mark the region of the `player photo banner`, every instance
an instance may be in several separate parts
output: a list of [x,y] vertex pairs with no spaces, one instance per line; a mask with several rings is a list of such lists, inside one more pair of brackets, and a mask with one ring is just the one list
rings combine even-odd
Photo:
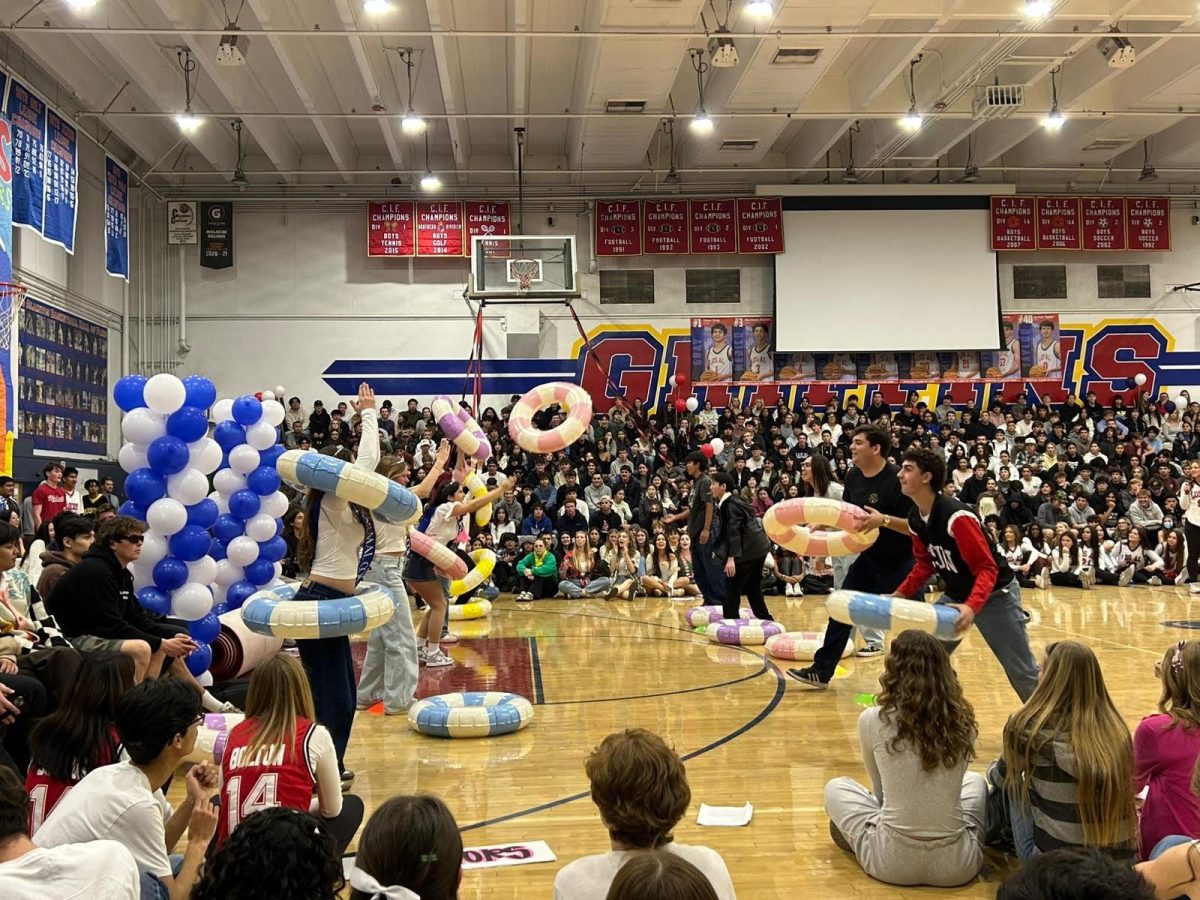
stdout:
[[1062,353],[1060,343],[1060,323],[1058,314],[1006,316],[1004,321],[1015,320],[1021,356],[1021,368],[1023,377],[1038,380],[1061,380],[1063,374]]
[[1024,368],[1022,363],[1023,357],[1020,334],[1020,324],[1022,319],[1021,315],[1006,315],[1002,317],[1003,350],[983,352],[979,355],[983,378],[987,380],[1022,380]]
[[646,200],[643,205],[643,244],[645,253],[649,255],[680,255],[689,253],[689,231],[688,200]]
[[595,205],[595,239],[596,255],[603,257],[616,257],[637,256],[642,254],[641,201],[597,201]]
[[415,255],[415,206],[412,200],[377,202],[368,202],[368,228],[367,233],[369,257],[411,257]]
[[816,366],[814,354],[801,352],[792,353],[776,353],[774,359],[776,370],[775,378],[777,382],[794,383],[813,381],[816,379]]
[[991,246],[992,251],[1030,251],[1036,249],[1036,226],[1035,201],[1033,197],[995,196],[990,198]]
[[697,318],[691,320],[692,377],[694,382],[709,384],[728,384],[734,380],[734,361],[733,343],[735,328],[733,318]]
[[734,199],[715,199],[713,200],[690,200],[689,206],[690,249],[692,254],[734,254],[738,250],[736,225],[737,213],[737,205]]
[[1079,198],[1040,197],[1036,199],[1037,221],[1037,247],[1042,250],[1079,250],[1082,246],[1081,223],[1081,207]]
[[898,380],[900,375],[898,355],[894,353],[887,352],[883,353],[876,353],[858,354],[857,358],[858,366],[858,377],[860,381],[881,382]]
[[1126,197],[1126,228],[1128,249],[1132,251],[1169,251],[1171,247],[1170,218],[1170,199],[1166,197]]
[[1125,226],[1125,216],[1126,202],[1125,198],[1087,197],[1082,199],[1082,217],[1083,249],[1091,251],[1124,251],[1127,246]]
[[743,383],[760,383],[772,381],[775,377],[774,354],[772,348],[772,336],[773,319],[769,317],[755,317],[734,319],[733,343],[734,373],[735,381]]
[[739,254],[780,254],[784,252],[784,241],[781,198],[754,197],[737,199],[738,249]]

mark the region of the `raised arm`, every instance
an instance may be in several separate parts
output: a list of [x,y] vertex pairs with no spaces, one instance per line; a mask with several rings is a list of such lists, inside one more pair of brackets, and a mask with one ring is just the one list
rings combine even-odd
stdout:
[[375,393],[368,383],[364,382],[359,385],[358,399],[350,402],[352,407],[360,416],[362,427],[358,450],[354,466],[374,472],[380,462],[380,445]]

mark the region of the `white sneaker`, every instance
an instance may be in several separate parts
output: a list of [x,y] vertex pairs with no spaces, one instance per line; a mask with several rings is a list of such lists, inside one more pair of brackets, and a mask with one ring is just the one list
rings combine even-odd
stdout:
[[1035,584],[1038,589],[1046,590],[1049,585],[1049,574],[1046,569],[1042,569],[1035,578]]
[[1132,581],[1135,569],[1133,565],[1129,565],[1120,573],[1118,584],[1122,587],[1128,586]]
[[1096,584],[1096,576],[1094,570],[1090,567],[1084,569],[1081,575],[1082,582],[1085,589],[1090,589]]
[[1148,579],[1148,584],[1152,586],[1161,586],[1162,582],[1161,578],[1158,576],[1153,576]]
[[439,649],[428,654],[425,659],[425,663],[427,667],[445,667],[454,665],[453,660]]
[[785,596],[796,596],[796,584],[788,582],[785,586]]
[[1189,592],[1193,594],[1200,594],[1200,582],[1192,582],[1189,586]]

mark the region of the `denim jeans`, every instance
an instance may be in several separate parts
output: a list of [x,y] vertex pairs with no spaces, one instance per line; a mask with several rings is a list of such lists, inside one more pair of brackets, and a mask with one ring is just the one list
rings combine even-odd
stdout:
[[[140,894],[141,900],[170,900],[170,893],[167,887],[159,877],[145,870],[140,870]],[[178,875],[184,859],[183,854],[171,854],[169,858],[173,877]]]
[[610,578],[602,577],[589,581],[586,587],[580,587],[575,581],[560,581],[558,590],[569,599],[580,599],[585,590],[591,596],[596,596],[607,592],[610,588],[612,583]]
[[395,607],[392,617],[383,625],[369,632],[367,639],[367,650],[358,687],[359,703],[366,704],[382,698],[386,712],[397,713],[406,710],[413,701],[419,675],[416,636],[408,597],[401,574],[404,562],[403,556],[377,556],[367,578],[389,588],[395,595]]
[[[833,581],[834,590],[840,590],[852,564],[857,559],[858,553],[846,556],[832,557]],[[885,635],[882,629],[865,628],[858,626],[852,626],[852,634],[857,631],[865,644],[873,644],[882,647],[885,640]]]
[[[1038,683],[1038,666],[1029,644],[1024,616],[1021,611],[1020,587],[1015,577],[1009,584],[996,590],[991,594],[982,610],[976,615],[974,624],[1003,668],[1011,685],[1023,702],[1031,696]],[[942,642],[951,654],[961,641]]]

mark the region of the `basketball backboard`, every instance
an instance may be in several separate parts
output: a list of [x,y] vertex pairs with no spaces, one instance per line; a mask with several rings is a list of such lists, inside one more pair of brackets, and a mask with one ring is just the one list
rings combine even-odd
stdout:
[[577,283],[577,265],[575,236],[477,236],[472,238],[471,254],[472,258],[471,281],[466,295],[472,299],[539,300],[572,299],[581,296]]

